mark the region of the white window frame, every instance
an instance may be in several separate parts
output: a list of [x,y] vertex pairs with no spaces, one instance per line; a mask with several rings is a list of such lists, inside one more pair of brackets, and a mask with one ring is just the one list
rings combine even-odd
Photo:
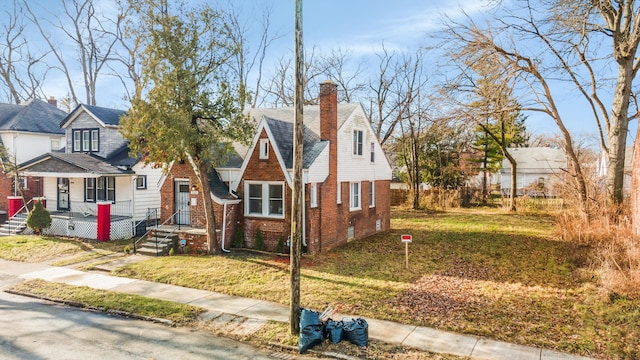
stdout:
[[341,182],[338,181],[337,184],[337,195],[336,193],[337,200],[337,204],[342,204],[342,199],[341,186]]
[[60,143],[61,143],[60,139],[54,138],[50,138],[50,147],[51,151],[56,151],[60,150]]
[[[281,219],[285,218],[285,189],[284,182],[272,181],[265,182],[259,181],[245,181],[244,189],[245,187],[245,216]],[[270,186],[280,186],[282,189],[282,214],[274,213],[270,213],[270,203],[272,200],[269,195]],[[254,212],[250,212],[250,206],[249,187],[252,185],[261,185],[261,191],[260,197],[261,201],[261,213]]]
[[375,144],[376,143],[372,142],[370,144],[370,163],[375,163]]
[[310,191],[309,189],[310,195],[310,207],[313,208],[317,207],[318,206],[317,197],[317,183],[310,183]]
[[359,182],[351,182],[350,185],[350,209],[351,211],[360,210],[362,209],[361,183]]
[[259,159],[260,159],[264,160],[269,158],[269,140],[266,138],[261,138],[259,144]]
[[353,131],[352,146],[352,156],[355,157],[363,157],[364,131],[361,129],[354,129]]
[[369,208],[371,208],[375,207],[375,181],[369,181]]
[[92,129],[90,132],[90,147],[92,152],[98,152],[99,150],[99,130],[97,129]]
[[138,175],[136,178],[136,189],[139,190],[143,190],[147,189],[147,176],[145,175]]

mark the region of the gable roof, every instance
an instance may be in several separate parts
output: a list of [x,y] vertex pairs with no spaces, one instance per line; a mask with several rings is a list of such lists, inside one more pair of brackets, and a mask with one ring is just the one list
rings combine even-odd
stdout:
[[0,104],[0,131],[16,131],[62,135],[66,132],[59,126],[61,119],[65,118],[67,114],[63,111],[52,105],[42,100],[34,99],[22,105],[6,104]]
[[[293,125],[292,123],[265,117],[264,119],[273,137],[272,140],[280,154],[287,170],[293,168]],[[313,162],[327,145],[329,141],[322,141],[317,134],[313,132],[307,127],[303,125],[303,168],[309,168]]]
[[59,127],[65,128],[83,112],[86,112],[104,127],[110,126],[116,128],[119,124],[120,118],[128,112],[124,110],[115,109],[83,104],[80,104],[60,122]]

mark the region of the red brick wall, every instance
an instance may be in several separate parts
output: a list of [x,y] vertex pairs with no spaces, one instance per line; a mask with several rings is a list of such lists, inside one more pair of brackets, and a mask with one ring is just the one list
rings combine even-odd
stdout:
[[[291,190],[286,181],[285,176],[275,155],[273,147],[269,143],[269,154],[268,159],[259,159],[259,150],[257,146],[251,155],[241,181],[238,187],[237,191],[241,198],[245,199],[246,197],[244,193],[245,181],[275,181],[284,182],[284,207],[285,219],[275,219],[244,215],[244,206],[238,212],[244,233],[245,245],[250,248],[255,248],[255,240],[258,228],[260,229],[263,235],[264,245],[264,250],[269,251],[275,251],[279,238],[286,242],[290,232],[290,218]],[[262,131],[259,138],[267,138],[266,132]]]
[[[177,179],[188,179],[191,185],[196,185],[197,194],[193,193],[189,196],[196,199],[196,206],[190,206],[190,226],[196,228],[206,228],[206,218],[204,208],[204,201],[203,194],[200,188],[198,180],[191,166],[186,162],[182,164],[175,162],[171,168],[160,190],[161,198],[161,222],[165,221],[174,214],[175,210],[174,196],[175,186],[174,181]],[[238,206],[234,204],[227,204],[227,211],[225,241],[225,248],[230,247],[232,243],[234,234],[237,226],[237,218]],[[222,227],[223,211],[223,205],[214,201],[214,214],[218,230],[221,231]],[[218,234],[219,239],[222,234]]]

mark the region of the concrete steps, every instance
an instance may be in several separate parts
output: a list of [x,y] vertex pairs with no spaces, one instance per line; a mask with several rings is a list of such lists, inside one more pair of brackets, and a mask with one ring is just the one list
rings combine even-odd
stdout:
[[136,248],[136,251],[138,254],[150,256],[159,256],[168,255],[170,249],[175,242],[177,242],[178,234],[155,230],[150,232],[148,237],[146,241],[138,244]]
[[26,214],[19,214],[9,219],[9,220],[0,226],[0,236],[6,236],[20,234],[25,230],[26,226],[26,218],[27,218]]

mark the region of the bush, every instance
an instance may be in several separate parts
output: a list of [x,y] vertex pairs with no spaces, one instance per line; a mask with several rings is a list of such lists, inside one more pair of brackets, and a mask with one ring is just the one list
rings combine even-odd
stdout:
[[258,250],[264,250],[264,246],[265,246],[262,232],[260,228],[258,228],[256,233],[255,244],[255,249]]
[[35,202],[33,210],[29,214],[26,222],[27,226],[33,230],[35,234],[41,234],[43,229],[50,227],[52,219],[48,211],[44,207],[40,201]]
[[233,247],[238,248],[242,248],[244,244],[244,235],[242,231],[243,230],[237,229],[234,235],[233,246]]
[[281,236],[277,238],[279,239],[278,240],[276,248],[276,253],[284,253],[284,250],[285,246],[283,238]]

